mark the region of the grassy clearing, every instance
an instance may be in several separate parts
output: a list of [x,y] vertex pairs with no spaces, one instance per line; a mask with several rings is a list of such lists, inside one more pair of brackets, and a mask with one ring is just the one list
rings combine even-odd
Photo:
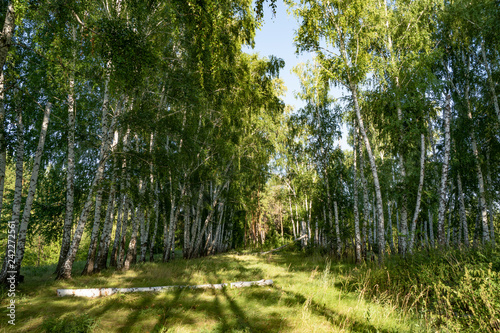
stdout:
[[[231,332],[402,332],[424,331],[422,323],[409,313],[399,311],[397,304],[390,299],[366,300],[349,283],[353,265],[332,262],[325,257],[286,253],[266,256],[227,254],[193,260],[177,259],[170,263],[147,263],[137,265],[129,272],[118,272],[111,270],[91,276],[76,276],[82,267],[75,266],[75,279],[68,281],[54,281],[53,266],[25,269],[26,282],[18,287],[15,331],[22,332]],[[56,296],[56,288],[126,287],[199,284],[259,280],[265,278],[274,280],[275,286],[217,290],[180,290],[175,292],[122,294],[94,299],[76,298],[60,298]],[[2,295],[0,318],[6,318],[6,295]],[[2,319],[0,323],[0,331],[7,331],[6,320]]]

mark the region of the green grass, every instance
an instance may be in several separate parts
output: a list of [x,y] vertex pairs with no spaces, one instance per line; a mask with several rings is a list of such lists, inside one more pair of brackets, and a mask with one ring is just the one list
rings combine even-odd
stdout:
[[384,267],[380,268],[374,265],[364,265],[343,276],[345,285],[350,285],[349,289],[364,295],[366,299],[379,300],[386,299],[396,304],[399,310],[421,318],[436,331],[443,332],[500,332],[500,250],[491,248],[480,249],[451,249],[444,251],[437,250],[420,252],[406,258],[395,256],[387,259]]
[[[91,276],[78,276],[82,268],[75,264],[74,279],[67,281],[54,281],[53,266],[34,267],[25,269],[25,282],[18,287],[15,330],[7,326],[6,313],[7,300],[3,294],[0,315],[0,331],[37,332],[248,332],[403,332],[424,331],[423,323],[410,313],[399,311],[397,303],[389,299],[366,299],[348,283],[354,265],[332,262],[327,258],[317,255],[308,256],[298,253],[285,253],[265,256],[228,254],[192,260],[177,259],[169,263],[147,263],[137,265],[127,272],[107,271]],[[71,297],[57,298],[56,288],[131,287],[182,285],[258,280],[264,279],[274,279],[274,286],[216,290],[180,290],[173,292],[119,294],[93,299]]]

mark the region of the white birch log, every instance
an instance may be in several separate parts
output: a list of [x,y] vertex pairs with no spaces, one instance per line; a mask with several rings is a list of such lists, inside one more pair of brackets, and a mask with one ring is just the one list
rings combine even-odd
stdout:
[[238,288],[254,286],[266,286],[273,285],[273,280],[267,280],[263,279],[258,281],[241,281],[229,283],[195,285],[189,286],[181,285],[150,287],[126,288],[102,288],[80,289],[57,289],[57,295],[60,297],[68,296],[85,297],[93,298],[101,296],[109,296],[118,293],[145,292],[152,292],[169,291],[181,289],[221,289],[229,287],[232,288]]

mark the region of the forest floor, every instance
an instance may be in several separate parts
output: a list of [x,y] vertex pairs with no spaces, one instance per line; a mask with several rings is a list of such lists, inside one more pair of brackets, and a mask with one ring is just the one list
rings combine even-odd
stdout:
[[[124,272],[109,270],[90,276],[79,276],[83,263],[74,266],[74,279],[66,281],[55,281],[53,273],[55,266],[31,267],[24,269],[25,282],[19,285],[16,297],[16,327],[7,324],[7,294],[2,295],[0,315],[0,331],[37,332],[303,332],[405,332],[426,331],[424,324],[412,311],[401,311],[395,303],[388,298],[363,297],[365,289],[353,288],[348,278],[357,270],[353,264],[337,263],[326,257],[299,253],[288,253],[268,255],[238,254],[232,253],[191,260],[176,259],[168,263],[147,263],[135,265],[131,270]],[[178,290],[174,292],[117,294],[93,299],[78,297],[58,297],[55,290],[59,288],[138,287],[178,285],[189,285],[271,279],[275,282],[273,286],[215,290]]]

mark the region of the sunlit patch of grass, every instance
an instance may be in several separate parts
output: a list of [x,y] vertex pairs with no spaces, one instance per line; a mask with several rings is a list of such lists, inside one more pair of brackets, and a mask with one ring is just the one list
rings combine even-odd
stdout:
[[[83,323],[96,324],[91,328],[97,332],[310,332],[398,332],[423,331],[417,328],[421,323],[408,313],[402,314],[394,304],[386,300],[366,300],[349,284],[343,283],[354,267],[319,255],[308,256],[298,253],[286,253],[269,256],[233,253],[191,260],[177,259],[168,263],[145,263],[137,265],[127,272],[119,272],[111,269],[91,276],[79,276],[80,269],[75,268],[73,280],[55,281],[53,273],[54,267],[38,268],[25,271],[26,283],[19,286],[19,292],[26,296],[18,299],[15,330],[22,332],[43,332],[50,325],[56,326],[69,318],[80,318]],[[56,296],[56,288],[120,287],[138,287],[176,285],[188,285],[227,282],[260,280],[265,278],[274,280],[274,286],[216,290],[179,290],[170,292],[119,294],[95,299],[77,298],[60,298]],[[5,314],[4,300],[0,316]]]

